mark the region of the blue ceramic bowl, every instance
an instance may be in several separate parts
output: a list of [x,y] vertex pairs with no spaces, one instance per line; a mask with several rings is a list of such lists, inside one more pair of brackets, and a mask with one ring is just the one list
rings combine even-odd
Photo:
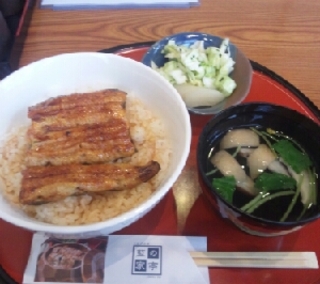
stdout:
[[[247,103],[232,107],[219,113],[207,123],[199,137],[197,151],[197,161],[199,172],[199,180],[204,194],[211,205],[215,209],[225,218],[230,220],[235,225],[242,230],[250,234],[261,236],[274,236],[283,235],[295,231],[316,220],[320,217],[320,150],[319,146],[320,136],[320,126],[310,119],[294,110],[281,106],[264,103]],[[212,184],[212,176],[205,175],[210,169],[210,164],[208,157],[211,149],[218,146],[221,139],[229,129],[244,128],[250,127],[261,127],[265,128],[269,127],[285,134],[292,138],[302,146],[309,156],[313,163],[317,177],[316,183],[317,197],[317,204],[313,205],[304,216],[298,221],[293,217],[284,222],[278,221],[278,218],[268,219],[265,217],[258,217],[255,211],[251,214],[243,212],[235,204],[242,200],[243,196],[234,194],[232,203],[225,200],[216,190]],[[270,216],[278,212],[281,216],[287,207],[284,207],[284,199],[279,198],[272,208],[265,202],[265,209]],[[302,212],[302,208],[297,205],[294,209],[298,216]],[[290,201],[293,196],[289,196]]]
[[[215,114],[224,109],[242,102],[248,94],[250,90],[252,78],[252,73],[253,73],[250,61],[231,41],[229,46],[231,55],[235,63],[234,69],[230,76],[237,82],[237,87],[233,93],[233,94],[217,105],[210,107],[205,107],[189,108],[190,113],[202,114],[206,115]],[[206,48],[211,46],[220,47],[223,40],[223,38],[205,33],[189,32],[185,32],[168,36],[158,41],[153,45],[150,48],[143,57],[142,61],[146,66],[151,66],[151,62],[153,62],[159,67],[163,66],[167,60],[162,53],[163,48],[167,44],[169,40],[174,40],[177,45],[182,45],[189,46],[198,41],[204,41],[204,47]]]

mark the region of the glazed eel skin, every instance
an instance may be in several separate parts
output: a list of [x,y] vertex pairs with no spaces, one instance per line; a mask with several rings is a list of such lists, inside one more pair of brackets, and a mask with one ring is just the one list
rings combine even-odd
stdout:
[[103,191],[129,189],[149,180],[159,172],[161,166],[155,161],[151,161],[143,166],[137,166],[126,163],[98,164],[87,165],[81,164],[75,164],[55,166],[40,166],[28,167],[23,173],[22,185],[20,193],[20,202],[23,204],[29,204],[36,205],[61,200],[69,196],[90,193],[105,192]]
[[20,203],[36,205],[61,200],[69,196],[117,190],[130,189],[154,177],[160,170],[160,164],[155,161],[150,161],[144,165],[133,165],[120,159],[131,157],[136,151],[130,136],[130,132],[126,109],[126,93],[115,89],[108,89],[96,92],[80,94],[79,93],[51,98],[28,109],[28,116],[32,122],[28,131],[29,147],[26,157],[26,168],[22,173],[22,178],[20,194]]
[[26,162],[28,166],[48,165],[46,164],[59,165],[73,163],[83,163],[110,162],[120,158],[132,156],[136,150],[131,140],[129,128],[126,116],[126,93],[112,89],[86,94],[73,94],[50,99],[35,106],[29,108],[28,115],[32,120],[32,124],[28,132],[31,146],[28,152]]

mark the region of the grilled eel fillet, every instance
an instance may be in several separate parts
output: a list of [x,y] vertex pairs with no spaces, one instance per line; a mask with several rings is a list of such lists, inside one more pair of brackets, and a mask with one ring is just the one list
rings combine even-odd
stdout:
[[38,166],[50,164],[55,165],[59,165],[73,163],[83,163],[110,162],[120,158],[133,156],[135,149],[130,137],[129,127],[126,118],[126,93],[115,89],[109,89],[92,93],[80,94],[73,94],[49,99],[28,109],[28,116],[32,121],[28,134],[31,142],[31,146],[27,154],[26,162],[27,166]]
[[36,205],[60,200],[73,195],[81,195],[87,193],[102,192],[112,190],[120,190],[132,188],[143,182],[146,182],[158,173],[160,169],[159,162],[151,161],[144,166],[136,166],[123,163],[101,164],[83,165],[85,164],[74,164],[55,166],[40,166],[28,167],[23,173],[22,184],[20,194],[20,203]]
[[125,104],[126,98],[126,93],[116,89],[108,89],[104,90],[90,93],[78,93],[51,98],[34,106],[28,108],[28,117],[35,121],[39,121],[43,120],[47,117],[53,116],[63,111],[79,109],[83,108],[84,109],[89,106],[93,107],[111,104]]

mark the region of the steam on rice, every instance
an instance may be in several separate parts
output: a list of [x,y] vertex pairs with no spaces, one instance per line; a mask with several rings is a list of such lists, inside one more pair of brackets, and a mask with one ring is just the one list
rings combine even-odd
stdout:
[[58,225],[79,225],[93,223],[106,220],[117,216],[137,206],[147,200],[160,184],[163,179],[170,162],[172,148],[166,132],[165,127],[160,117],[158,117],[151,111],[138,99],[128,94],[127,99],[127,113],[129,120],[131,137],[138,151],[131,158],[125,158],[127,162],[137,165],[142,165],[148,161],[153,160],[158,161],[161,166],[160,172],[152,179],[132,189],[120,191],[111,191],[103,193],[90,195],[74,196],[68,197],[61,201],[40,205],[23,205],[19,204],[19,197],[20,185],[22,177],[21,171],[25,168],[25,158],[28,147],[26,134],[28,125],[22,126],[14,129],[1,141],[0,154],[0,190],[6,199],[15,206],[19,207],[28,215],[40,221]]

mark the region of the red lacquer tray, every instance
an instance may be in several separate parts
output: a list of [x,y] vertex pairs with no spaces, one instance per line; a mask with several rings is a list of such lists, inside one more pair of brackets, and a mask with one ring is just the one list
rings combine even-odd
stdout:
[[[212,117],[191,115],[192,131],[192,138],[191,151],[186,165],[180,177],[172,189],[157,206],[144,217],[116,234],[129,234],[207,236],[209,251],[315,251],[320,258],[320,244],[318,235],[320,234],[320,220],[313,223],[296,232],[286,236],[266,238],[253,236],[246,234],[218,215],[208,204],[201,192],[198,179],[196,160],[196,149],[198,137],[204,125]],[[258,101],[268,102],[286,106],[296,110],[310,117],[320,124],[320,112],[314,104],[303,94],[288,82],[273,72],[257,63],[252,62],[254,72],[251,90],[245,102]],[[236,283],[255,284],[259,283],[270,284],[288,283],[293,284],[320,284],[320,269],[246,269],[224,268],[209,268],[211,283],[224,284]],[[0,283],[21,283],[24,270],[27,263],[31,243],[32,233],[0,220]],[[152,42],[146,42],[106,49],[100,52],[115,53],[140,61],[143,55]]]

